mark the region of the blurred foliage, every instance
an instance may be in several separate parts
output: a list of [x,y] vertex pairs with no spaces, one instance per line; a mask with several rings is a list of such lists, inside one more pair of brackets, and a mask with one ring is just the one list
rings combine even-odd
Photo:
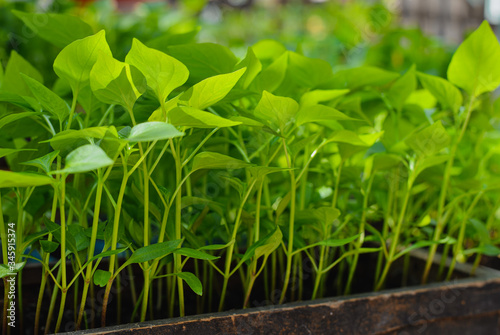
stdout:
[[[76,15],[92,26],[95,32],[101,29],[108,31],[107,38],[114,55],[121,60],[127,52],[133,36],[159,49],[172,45],[196,42],[213,42],[228,46],[239,57],[243,58],[248,46],[264,39],[278,40],[288,48],[310,57],[327,60],[336,70],[364,65],[373,65],[400,72],[415,64],[420,71],[443,76],[450,59],[453,48],[434,38],[426,36],[418,29],[407,29],[399,26],[397,8],[390,9],[379,1],[350,1],[343,3],[337,1],[304,4],[295,0],[285,4],[266,5],[260,2],[243,8],[237,8],[221,2],[208,2],[204,0],[180,1],[174,4],[160,2],[138,3],[119,1],[120,8],[129,8],[125,11],[117,9],[117,4],[108,0],[75,3],[67,0],[51,1],[4,2],[0,9],[0,59],[4,65],[12,49],[26,56],[28,61],[40,69],[50,69],[59,49],[44,41],[10,11],[14,9],[30,12],[56,12]],[[47,78],[50,83],[55,79],[52,73]]]

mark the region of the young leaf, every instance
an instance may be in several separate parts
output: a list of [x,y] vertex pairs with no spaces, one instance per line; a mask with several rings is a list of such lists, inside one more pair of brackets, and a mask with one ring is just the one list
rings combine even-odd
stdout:
[[37,174],[31,173],[25,173],[0,170],[0,188],[15,187],[21,187],[40,186],[55,183],[54,179],[49,177]]
[[62,122],[65,118],[69,116],[70,109],[67,103],[61,98],[56,94],[39,82],[21,73],[23,79],[31,91],[33,95],[40,103],[43,109],[47,111],[56,117]]
[[137,249],[131,256],[122,266],[122,268],[134,263],[142,263],[147,262],[154,259],[158,259],[162,258],[171,253],[178,248],[182,241],[183,240],[172,240],[174,241],[169,241],[150,245]]
[[411,135],[406,139],[406,143],[419,155],[424,156],[430,156],[436,154],[449,145],[450,141],[450,137],[440,121],[438,121],[433,124],[429,126],[418,132]]
[[10,93],[18,94],[22,96],[32,96],[31,91],[26,84],[22,78],[21,74],[25,74],[39,82],[43,83],[43,78],[41,74],[27,61],[22,57],[15,51],[13,50],[11,54],[5,70],[3,81],[1,87],[2,91]]
[[449,65],[447,73],[449,81],[466,91],[473,96],[478,96],[485,92],[490,92],[496,89],[500,84],[500,68],[497,61],[500,57],[500,46],[498,41],[488,22],[484,21],[477,30],[472,33],[459,47],[454,54]]
[[351,89],[351,90],[366,86],[378,86],[386,84],[399,77],[398,73],[392,72],[375,67],[367,66],[343,70],[336,73],[331,81],[326,85],[321,86],[328,86],[328,88],[341,89]]
[[314,122],[328,121],[339,120],[337,121],[346,120],[357,120],[350,117],[334,108],[327,106],[318,104],[301,108],[297,114],[297,126],[307,123]]
[[255,250],[254,255],[254,259],[258,259],[262,256],[267,257],[274,251],[278,248],[282,240],[283,235],[279,227],[276,227],[275,231],[265,239],[265,243],[262,245],[258,246]]
[[328,138],[328,142],[333,142],[344,143],[349,144],[355,146],[357,146],[366,147],[370,145],[367,143],[358,136],[359,135],[354,132],[349,130],[338,130],[333,133],[333,135]]
[[[74,94],[78,95],[80,90],[88,84],[91,70],[98,58],[104,55],[111,57],[111,52],[105,38],[105,32],[102,30],[96,34],[75,41],[66,46],[58,55],[54,62],[54,70],[59,77],[66,80],[72,89]],[[37,79],[31,76],[32,78]]]
[[391,103],[393,107],[397,110],[401,110],[405,102],[410,95],[416,88],[416,70],[415,65],[412,65],[408,71],[392,84],[388,92],[387,93],[387,97]]
[[152,88],[160,102],[165,102],[169,94],[176,88],[184,84],[188,78],[189,72],[185,65],[176,59],[160,51],[147,47],[138,40],[134,38],[132,43],[132,47],[126,57],[125,62],[136,67],[145,76],[148,86]]
[[15,113],[7,115],[1,118],[0,119],[0,129],[10,123],[18,120],[23,118],[33,116],[41,114],[37,112],[23,112],[21,113]]
[[158,140],[163,140],[177,137],[185,135],[184,133],[177,130],[173,125],[163,122],[144,122],[133,127],[131,131],[127,140],[131,142],[144,142]]
[[226,248],[233,244],[234,244],[234,240],[231,240],[230,242],[224,245],[220,244],[215,244],[203,246],[198,249],[200,250],[221,250]]
[[192,258],[204,260],[214,260],[219,258],[219,257],[211,255],[202,251],[189,248],[181,248],[175,250],[174,253],[177,254]]
[[102,287],[106,286],[108,282],[111,277],[111,273],[109,271],[105,271],[100,269],[97,269],[94,274],[93,279],[94,284],[99,286]]
[[183,126],[197,128],[217,128],[230,127],[235,126],[241,124],[241,122],[233,121],[226,119],[214,114],[196,108],[188,107],[176,107],[169,112],[169,122],[176,126]]
[[254,112],[255,116],[261,119],[270,121],[271,125],[279,129],[283,132],[288,125],[292,124],[295,120],[296,115],[299,109],[298,103],[294,100],[290,98],[276,96],[266,91],[264,91],[261,99],[256,107]]
[[240,160],[221,154],[214,152],[202,152],[195,156],[193,160],[193,165],[192,172],[201,169],[237,169],[244,168],[250,166],[250,164]]
[[222,74],[231,72],[237,62],[237,59],[231,51],[226,47],[221,45],[210,43],[200,43],[196,44],[186,44],[167,47],[167,53],[187,66],[189,73],[189,83],[195,83],[207,78]]
[[457,113],[462,103],[463,98],[461,93],[459,89],[445,79],[439,77],[426,74],[422,73],[418,73],[418,78],[423,87],[429,91],[439,102],[442,106],[446,108],[450,108],[453,112]]
[[192,273],[188,272],[183,272],[174,274],[186,282],[191,289],[197,294],[201,296],[203,294],[202,285],[201,281]]
[[339,90],[315,90],[309,91],[303,94],[300,101],[301,108],[307,107],[319,104],[321,102],[326,102],[345,95],[351,91],[347,89],[341,89]]
[[241,69],[231,73],[214,76],[206,79],[196,84],[183,94],[180,98],[181,101],[186,101],[187,105],[199,109],[204,109],[215,104],[224,98],[228,94],[238,81],[246,70],[246,68]]
[[20,19],[23,21],[30,30],[38,35],[45,40],[60,48],[63,48],[75,40],[83,38],[93,34],[92,28],[86,23],[76,16],[66,14],[50,13],[29,13],[16,10],[11,11]]
[[80,147],[71,152],[66,158],[65,168],[61,170],[56,171],[52,171],[51,174],[72,173],[77,173],[86,172],[94,170],[111,165],[114,163],[112,159],[110,159],[102,149],[96,145],[90,144]]
[[314,88],[323,83],[331,79],[333,75],[332,66],[327,62],[323,60],[306,57],[295,52],[289,52],[288,59],[288,73],[295,84],[299,85],[301,87],[310,88]]
[[247,69],[243,75],[240,79],[240,84],[241,82],[243,89],[247,89],[251,83],[262,69],[262,65],[259,59],[255,55],[253,48],[249,47],[245,58],[235,66],[235,70],[243,68]]
[[12,269],[11,271],[10,267],[4,264],[1,264],[0,267],[0,278],[3,278],[12,274],[12,273],[16,273],[20,271],[25,266],[26,262],[22,262],[20,263],[15,263],[13,271]]
[[23,151],[35,151],[38,149],[18,149],[4,148],[0,148],[0,158],[7,156],[11,154]]
[[329,239],[322,241],[321,241],[317,244],[331,247],[337,247],[345,245],[355,240],[359,237],[359,233],[358,235],[355,235],[348,238],[340,239]]
[[251,86],[252,89],[257,92],[261,92],[264,90],[269,92],[273,92],[279,88],[285,78],[286,73],[288,64],[288,52],[285,52],[271,64],[266,68],[259,73],[253,82]]
[[47,253],[51,253],[55,251],[59,246],[59,243],[52,241],[45,240],[41,240],[40,243],[41,246],[43,251]]
[[143,82],[138,77],[133,75],[130,65],[119,61],[115,59],[110,55],[102,53],[97,60],[90,73],[90,85],[93,92],[98,99],[107,104],[117,104],[122,106],[131,111],[136,101],[144,92]]

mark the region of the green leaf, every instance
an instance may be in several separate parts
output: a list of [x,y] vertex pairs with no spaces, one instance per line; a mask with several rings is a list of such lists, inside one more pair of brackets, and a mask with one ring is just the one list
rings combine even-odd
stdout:
[[449,65],[447,73],[448,80],[457,86],[463,89],[473,96],[478,96],[485,92],[490,92],[496,89],[500,84],[500,68],[498,65],[498,59],[500,59],[500,46],[498,41],[488,22],[484,21],[477,30],[472,33],[459,47],[454,54]]
[[125,62],[136,67],[145,76],[148,86],[152,88],[160,102],[165,102],[169,94],[176,88],[184,84],[188,78],[189,72],[185,65],[176,59],[160,51],[147,47],[138,40],[134,38],[132,43],[132,47],[126,57]]
[[52,241],[45,240],[41,240],[40,243],[41,246],[43,251],[47,253],[51,253],[55,251],[59,246],[59,243]]
[[176,107],[169,112],[169,122],[176,126],[183,126],[197,128],[217,128],[230,127],[235,126],[241,124],[241,122],[233,121],[221,117],[212,113],[200,110],[200,109],[189,107]]
[[309,91],[303,94],[300,100],[301,109],[302,108],[311,106],[316,105],[321,102],[326,102],[345,95],[351,91],[347,89],[340,89],[338,90],[315,90]]
[[463,98],[461,93],[459,89],[445,79],[439,77],[421,73],[418,73],[418,78],[423,87],[429,91],[439,102],[444,108],[450,108],[453,112],[457,113],[459,109],[462,104]]
[[0,102],[10,103],[21,108],[30,112],[36,111],[41,114],[42,108],[36,99],[28,96],[22,96],[18,94],[2,91],[0,94]]
[[393,260],[395,260],[408,253],[413,250],[422,248],[430,246],[436,244],[451,244],[455,243],[455,240],[450,238],[445,238],[438,241],[419,241],[406,248],[394,256]]
[[276,229],[269,236],[265,238],[265,243],[259,246],[255,249],[254,255],[254,259],[257,259],[263,256],[267,257],[280,246],[281,241],[283,236],[281,230],[277,226]]
[[62,152],[69,148],[71,148],[82,142],[90,142],[91,139],[95,138],[100,139],[104,137],[109,127],[90,127],[85,129],[75,130],[72,129],[64,131],[58,133],[49,140],[48,141],[54,149]]
[[284,132],[286,127],[294,123],[296,115],[299,109],[299,104],[292,98],[276,96],[266,91],[264,91],[261,99],[255,109],[254,114],[257,117],[265,121],[267,120],[276,128],[280,129],[282,133]]
[[87,172],[111,165],[114,163],[98,145],[89,144],[80,147],[71,152],[66,158],[65,168],[61,170],[56,171],[52,171],[51,174],[62,174]]
[[233,244],[234,244],[234,240],[232,240],[228,243],[223,245],[224,244],[215,244],[203,246],[198,249],[200,250],[221,250],[226,248]]
[[447,155],[439,155],[437,156],[433,156],[425,157],[417,162],[415,169],[414,177],[416,178],[421,172],[428,168],[445,163],[449,158],[449,156]]
[[317,104],[310,106],[304,107],[300,109],[297,115],[297,127],[303,124],[312,122],[331,121],[335,120],[339,121],[346,120],[357,120],[350,117],[334,108],[323,105]]
[[94,274],[93,279],[94,284],[99,286],[101,287],[105,287],[110,279],[112,274],[108,271],[100,270],[102,269],[97,269]]
[[243,68],[247,68],[245,72],[240,79],[243,89],[247,89],[252,82],[262,69],[262,65],[259,59],[255,55],[253,49],[249,46],[246,56],[241,62],[236,65],[235,70]]
[[185,281],[188,285],[196,294],[201,296],[203,293],[202,284],[200,280],[192,273],[188,272],[183,272],[179,273],[173,274]]
[[358,136],[359,135],[354,132],[349,130],[338,130],[333,133],[333,135],[329,137],[327,141],[330,142],[346,143],[355,146],[369,146],[369,144],[367,143]]
[[286,73],[288,64],[288,52],[285,52],[270,65],[260,72],[252,83],[251,87],[254,91],[258,92],[262,92],[264,90],[269,92],[273,92],[279,88],[285,78]]
[[427,127],[422,130],[411,135],[406,139],[406,143],[420,156],[431,156],[438,153],[449,145],[451,140],[450,137],[440,121],[438,121]]
[[[105,56],[111,57],[112,55],[105,38],[105,32],[102,30],[96,34],[75,41],[66,46],[58,55],[54,62],[54,70],[59,77],[66,80],[72,89],[74,94],[78,94],[83,87],[89,84],[89,78],[91,70],[98,58]],[[30,77],[34,78],[31,74]]]
[[15,187],[24,187],[39,186],[51,184],[55,183],[54,179],[49,177],[37,174],[31,173],[14,172],[10,171],[0,170],[0,188]]
[[33,116],[41,114],[37,112],[23,112],[21,113],[15,113],[7,115],[1,118],[0,119],[0,129],[10,123],[18,120],[23,118]]
[[201,43],[197,44],[187,44],[167,47],[167,53],[187,66],[189,73],[189,82],[194,83],[213,76],[233,71],[233,69],[237,62],[237,59],[234,55],[228,48],[221,45],[210,43]]
[[498,257],[500,254],[500,248],[496,246],[489,244],[485,244],[487,245],[484,245],[473,248],[468,249],[463,252],[464,255],[479,254],[480,254],[492,257]]
[[24,74],[38,81],[39,82],[43,83],[43,78],[41,74],[27,61],[22,57],[15,51],[13,50],[11,54],[5,70],[4,77],[0,88],[5,92],[18,94],[22,96],[32,96],[31,91],[22,78],[21,74]]
[[38,81],[23,74],[21,74],[22,77],[34,96],[40,103],[43,109],[47,111],[56,117],[62,122],[65,118],[69,116],[70,109],[67,103],[61,98],[56,94],[39,82]]
[[0,158],[4,157],[11,154],[23,151],[37,151],[37,149],[18,149],[4,148],[0,148]]
[[25,23],[28,28],[45,40],[60,48],[62,48],[74,41],[88,36],[93,34],[92,28],[86,23],[76,16],[66,14],[50,13],[30,13],[14,10],[12,12]]
[[328,84],[328,88],[343,89],[355,89],[367,86],[380,86],[386,84],[399,77],[398,73],[392,72],[375,67],[365,66],[346,70],[342,70],[336,73],[333,78]]
[[405,102],[411,94],[416,88],[417,83],[416,80],[416,70],[415,65],[412,65],[408,71],[392,84],[389,90],[386,95],[391,103],[392,107],[397,110],[401,110]]
[[209,254],[202,251],[189,248],[182,248],[174,250],[174,253],[177,254],[192,258],[204,260],[214,260],[219,258],[221,257],[214,256]]
[[145,142],[157,140],[163,140],[177,137],[185,135],[184,133],[177,130],[173,125],[163,122],[144,122],[133,127],[127,140],[131,142]]
[[193,166],[192,171],[203,169],[237,169],[244,168],[250,166],[250,164],[240,160],[221,154],[214,152],[203,152],[196,155],[193,160]]
[[246,68],[241,69],[231,73],[214,76],[206,79],[196,84],[184,93],[180,98],[180,100],[185,102],[188,106],[200,109],[204,109],[215,104],[224,98],[236,84],[246,70]]
[[182,241],[183,240],[172,240],[174,241],[169,241],[150,245],[140,248],[134,251],[130,258],[122,265],[122,268],[134,263],[142,263],[147,262],[151,260],[158,260],[173,252],[174,250],[178,248]]
[[[234,271],[245,262],[255,256],[255,261],[261,256],[266,256],[267,253],[272,253],[277,247],[281,243],[282,235],[280,228],[276,226],[274,230],[270,233],[256,242],[247,249],[245,253],[236,267],[233,271]],[[256,253],[258,249],[259,250],[258,257]],[[265,246],[268,245],[268,247]]]
[[26,262],[22,262],[20,263],[15,263],[15,264],[12,268],[12,270],[8,265],[2,264],[0,266],[0,278],[3,278],[12,274],[13,273],[17,273],[25,266]]
[[306,57],[295,52],[289,52],[288,59],[288,73],[295,84],[301,87],[307,88],[309,89],[314,88],[323,83],[331,79],[333,75],[332,66],[327,62],[323,60]]
[[132,70],[129,64],[121,62],[115,59],[110,55],[102,53],[95,63],[90,73],[90,85],[93,92],[98,99],[107,104],[117,104],[122,106],[131,112],[136,101],[145,91],[141,80]]
[[343,246],[350,243],[355,240],[358,239],[359,235],[359,234],[346,238],[342,239],[329,239],[318,242],[319,245],[322,245],[330,247],[336,247]]

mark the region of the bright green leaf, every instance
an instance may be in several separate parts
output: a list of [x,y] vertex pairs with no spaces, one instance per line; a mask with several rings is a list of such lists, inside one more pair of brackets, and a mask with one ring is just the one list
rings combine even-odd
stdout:
[[488,22],[484,21],[477,30],[472,33],[459,47],[454,54],[449,65],[447,74],[449,81],[468,92],[471,95],[478,96],[483,93],[495,90],[500,84],[500,68],[498,65],[498,59],[500,59],[500,46],[498,41]]
[[246,70],[246,68],[241,69],[231,73],[218,75],[213,77],[208,78],[196,84],[183,94],[180,98],[181,101],[186,101],[187,105],[199,109],[204,109],[215,104],[224,98],[236,84]]
[[[54,70],[59,77],[66,80],[72,89],[74,94],[78,94],[83,87],[89,84],[89,77],[92,68],[98,59],[103,56],[112,57],[110,49],[106,41],[104,29],[96,34],[75,41],[66,46],[58,55],[54,62]],[[31,78],[36,78],[30,75]]]
[[101,287],[105,287],[108,283],[109,279],[110,279],[112,274],[108,271],[100,270],[102,269],[97,269],[94,274],[93,279],[94,284],[99,286]]
[[406,143],[419,155],[424,156],[430,156],[435,154],[439,152],[448,146],[451,140],[450,137],[440,121],[438,121],[418,132],[411,135],[406,139]]
[[449,108],[457,113],[462,103],[463,98],[461,92],[452,84],[445,79],[439,77],[421,73],[418,73],[419,80],[423,87],[433,94],[433,95],[445,108]]
[[189,72],[185,65],[176,59],[160,51],[147,47],[138,40],[133,38],[132,47],[125,59],[126,63],[135,66],[145,76],[148,86],[152,88],[160,102],[164,102],[172,91],[176,88],[184,84],[188,78]]
[[41,83],[43,83],[43,78],[41,74],[27,61],[22,57],[15,51],[13,50],[10,57],[6,67],[2,84],[0,88],[5,92],[18,94],[22,96],[32,96],[31,91],[22,78],[21,74],[24,74],[36,80]]
[[317,104],[310,106],[304,107],[300,109],[297,115],[297,126],[307,123],[313,122],[330,121],[335,120],[339,121],[346,120],[357,120],[350,117],[334,108],[323,105]]
[[151,260],[158,260],[166,256],[171,253],[178,248],[182,241],[180,240],[169,241],[150,245],[136,249],[131,256],[121,267],[125,267],[130,264],[137,263],[142,263],[147,262]]
[[74,41],[88,36],[93,34],[92,28],[86,23],[76,16],[66,14],[52,13],[30,13],[13,10],[12,12],[20,19],[23,21],[30,30],[40,36],[40,37],[56,46],[62,48]]
[[186,282],[191,289],[197,294],[201,296],[203,294],[202,285],[201,281],[192,273],[188,272],[183,272],[174,274]]
[[219,257],[211,255],[202,251],[189,248],[181,248],[175,250],[174,253],[177,254],[192,258],[204,260],[214,260],[219,258]]
[[394,108],[397,110],[401,110],[405,102],[411,94],[416,88],[417,83],[416,80],[416,69],[414,64],[408,71],[392,84],[386,95],[392,106]]
[[56,94],[39,82],[23,74],[21,74],[25,82],[31,91],[33,95],[40,103],[43,109],[47,111],[59,119],[61,122],[65,120],[65,118],[69,116],[70,109],[67,103],[61,98]]
[[232,127],[241,124],[241,122],[233,121],[221,117],[212,113],[200,110],[200,109],[189,107],[176,107],[169,112],[169,122],[176,126],[183,126],[197,128],[215,128]]
[[244,168],[250,166],[250,164],[240,160],[221,154],[214,152],[202,152],[195,156],[193,160],[193,166],[192,171],[203,169],[237,169]]
[[0,188],[15,187],[21,187],[40,186],[55,183],[54,179],[49,177],[37,174],[31,173],[25,173],[0,170]]
[[110,159],[102,149],[96,145],[90,144],[79,147],[66,156],[66,159],[65,169],[51,172],[53,174],[60,173],[77,173],[86,172],[94,170],[111,165],[114,163],[112,159]]
[[296,115],[299,109],[299,104],[292,98],[276,96],[266,91],[264,91],[261,99],[255,109],[254,114],[257,117],[261,119],[270,121],[271,125],[279,129],[283,132],[286,127],[294,123]]
[[163,122],[144,122],[133,127],[127,140],[131,142],[144,142],[158,140],[163,140],[177,137],[185,135],[184,133],[177,130],[173,125]]

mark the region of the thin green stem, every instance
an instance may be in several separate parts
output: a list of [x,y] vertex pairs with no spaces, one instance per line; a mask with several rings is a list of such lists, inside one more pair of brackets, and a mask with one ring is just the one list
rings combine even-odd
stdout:
[[286,257],[286,269],[282,291],[280,299],[280,305],[285,299],[287,290],[290,279],[290,277],[292,266],[293,253],[294,229],[295,217],[296,195],[296,187],[297,187],[294,170],[292,168],[292,164],[291,159],[288,153],[285,140],[282,139],[283,148],[285,153],[286,158],[290,176],[290,191],[291,195],[290,206],[289,227],[288,246]]

